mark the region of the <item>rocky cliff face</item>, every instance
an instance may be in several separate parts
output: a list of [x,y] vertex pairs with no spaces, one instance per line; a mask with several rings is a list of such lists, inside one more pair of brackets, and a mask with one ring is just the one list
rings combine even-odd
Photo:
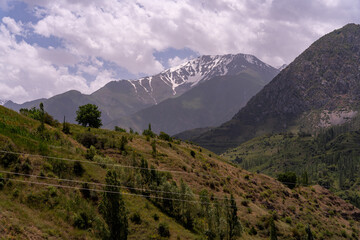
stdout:
[[[319,111],[334,111],[338,109],[356,110],[360,102],[360,25],[349,24],[344,27],[325,35],[313,44],[282,71],[266,86],[242,109],[228,122],[199,136],[193,136],[192,140],[206,147],[219,152],[236,145],[255,136],[267,133],[283,131],[294,125],[319,125],[319,123],[307,122],[306,115],[312,115]],[[310,128],[313,126],[304,126]]]

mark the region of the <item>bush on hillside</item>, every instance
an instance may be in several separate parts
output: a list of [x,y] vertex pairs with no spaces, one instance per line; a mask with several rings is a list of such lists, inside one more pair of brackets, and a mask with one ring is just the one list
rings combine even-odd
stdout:
[[163,222],[159,224],[158,229],[158,234],[162,237],[170,237],[170,232],[168,224],[164,222]]
[[277,179],[285,185],[291,189],[293,189],[296,185],[297,181],[297,177],[295,173],[293,172],[284,172],[286,173],[281,173],[279,174]]
[[84,132],[86,133],[82,133],[78,134],[76,138],[79,143],[80,143],[87,148],[90,148],[90,146],[95,146],[98,142],[98,138],[93,134],[89,132]]

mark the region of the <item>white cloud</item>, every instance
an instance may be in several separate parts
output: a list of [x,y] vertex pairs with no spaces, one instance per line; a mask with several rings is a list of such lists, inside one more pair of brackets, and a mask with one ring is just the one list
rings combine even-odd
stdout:
[[[356,19],[356,14],[360,14],[360,5],[351,0],[338,1],[306,0],[297,2],[284,0],[244,1],[228,0],[197,1],[183,0],[179,1],[157,0],[152,1],[140,0],[136,2],[128,0],[120,1],[113,0],[101,1],[77,1],[64,0],[55,2],[38,1],[46,10],[47,16],[34,26],[36,32],[45,36],[55,36],[66,40],[67,49],[76,55],[86,55],[98,57],[114,62],[135,74],[142,73],[152,74],[161,71],[163,67],[153,56],[154,51],[161,51],[170,47],[178,49],[189,48],[201,54],[252,53],[262,59],[268,59],[270,64],[277,65],[284,62],[288,63],[315,40],[323,34],[341,26],[351,19]],[[277,48],[270,47],[274,41]]]
[[176,56],[177,57],[171,58],[168,60],[168,64],[170,67],[174,67],[186,62],[190,60],[187,58],[185,58],[183,59]]
[[[170,1],[166,0],[140,0],[136,1],[128,0],[86,0],[60,0],[56,1],[38,0],[23,0],[40,20],[33,24],[17,22],[9,17],[3,17],[0,29],[0,83],[14,89],[20,85],[25,92],[20,95],[20,87],[11,99],[19,101],[48,96],[70,89],[75,89],[88,93],[115,78],[114,74],[104,66],[106,62],[122,67],[134,74],[154,74],[163,70],[163,65],[152,55],[156,51],[163,51],[169,48],[180,49],[187,48],[202,54],[250,53],[275,66],[290,62],[308,46],[322,35],[349,22],[359,22],[360,2],[352,0],[307,0],[297,1],[279,0],[245,1],[229,0],[209,0],[205,1],[189,0]],[[15,35],[22,34],[26,25],[26,31],[34,32],[46,38],[53,36],[61,40],[63,46],[54,48],[43,48],[23,42],[16,42]],[[177,57],[168,60],[169,65],[173,66],[185,60]],[[92,75],[95,82],[87,83],[83,76],[84,73]],[[0,6],[7,7],[9,0],[0,0]],[[70,71],[73,66],[77,71]]]
[[18,34],[22,31],[22,27],[20,26],[23,24],[15,22],[15,20],[9,17],[3,17],[2,20],[3,23],[7,25],[7,27],[11,33]]
[[[10,99],[16,102],[22,102],[36,98],[49,97],[73,89],[86,93],[90,93],[96,90],[108,81],[114,80],[111,76],[100,71],[92,70],[99,74],[95,81],[88,85],[86,79],[80,75],[71,74],[67,66],[54,65],[54,59],[49,59],[47,51],[53,51],[50,49],[43,49],[29,44],[23,41],[17,42],[15,36],[5,24],[0,24],[0,99]],[[56,53],[55,49],[52,53]]]

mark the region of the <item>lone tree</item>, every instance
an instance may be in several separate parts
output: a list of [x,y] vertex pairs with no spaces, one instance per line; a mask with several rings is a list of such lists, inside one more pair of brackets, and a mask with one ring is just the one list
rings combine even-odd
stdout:
[[87,126],[95,128],[100,128],[98,127],[102,126],[101,117],[101,112],[99,111],[97,106],[93,104],[85,104],[87,105],[79,106],[79,108],[76,112],[77,115],[76,120],[78,123],[85,127]]

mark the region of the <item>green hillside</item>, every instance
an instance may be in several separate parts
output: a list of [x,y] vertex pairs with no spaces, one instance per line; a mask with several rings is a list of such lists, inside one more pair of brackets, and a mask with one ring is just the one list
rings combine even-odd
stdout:
[[329,128],[320,132],[314,137],[308,134],[302,133],[295,134],[290,133],[267,135],[253,139],[240,145],[239,147],[226,151],[222,156],[227,159],[237,162],[240,166],[248,170],[264,173],[269,175],[275,177],[280,173],[287,171],[295,172],[300,178],[306,173],[311,184],[319,184],[335,193],[344,199],[349,201],[360,208],[360,160],[359,156],[360,132],[357,130],[360,122],[357,117],[350,122],[346,124]]
[[[0,106],[0,174],[0,236],[5,239],[100,239],[109,234],[109,225],[103,211],[107,199],[119,189],[126,209],[128,221],[128,239],[218,239],[229,234],[229,220],[236,202],[237,213],[241,226],[241,236],[233,238],[248,239],[269,239],[271,226],[276,226],[278,239],[300,239],[307,236],[306,230],[308,225],[316,239],[358,239],[360,228],[359,222],[360,210],[351,205],[320,186],[306,187],[301,186],[291,190],[279,182],[265,175],[250,173],[224,160],[220,157],[198,146],[178,141],[168,141],[163,137],[148,137],[135,134],[98,129],[89,129],[74,125],[70,125],[70,134],[66,135],[61,131],[62,126],[46,126],[43,130],[39,122]],[[104,179],[109,171],[119,177],[111,185]],[[234,197],[234,202],[225,199],[230,197],[230,192]],[[170,236],[166,237],[168,225]]]

